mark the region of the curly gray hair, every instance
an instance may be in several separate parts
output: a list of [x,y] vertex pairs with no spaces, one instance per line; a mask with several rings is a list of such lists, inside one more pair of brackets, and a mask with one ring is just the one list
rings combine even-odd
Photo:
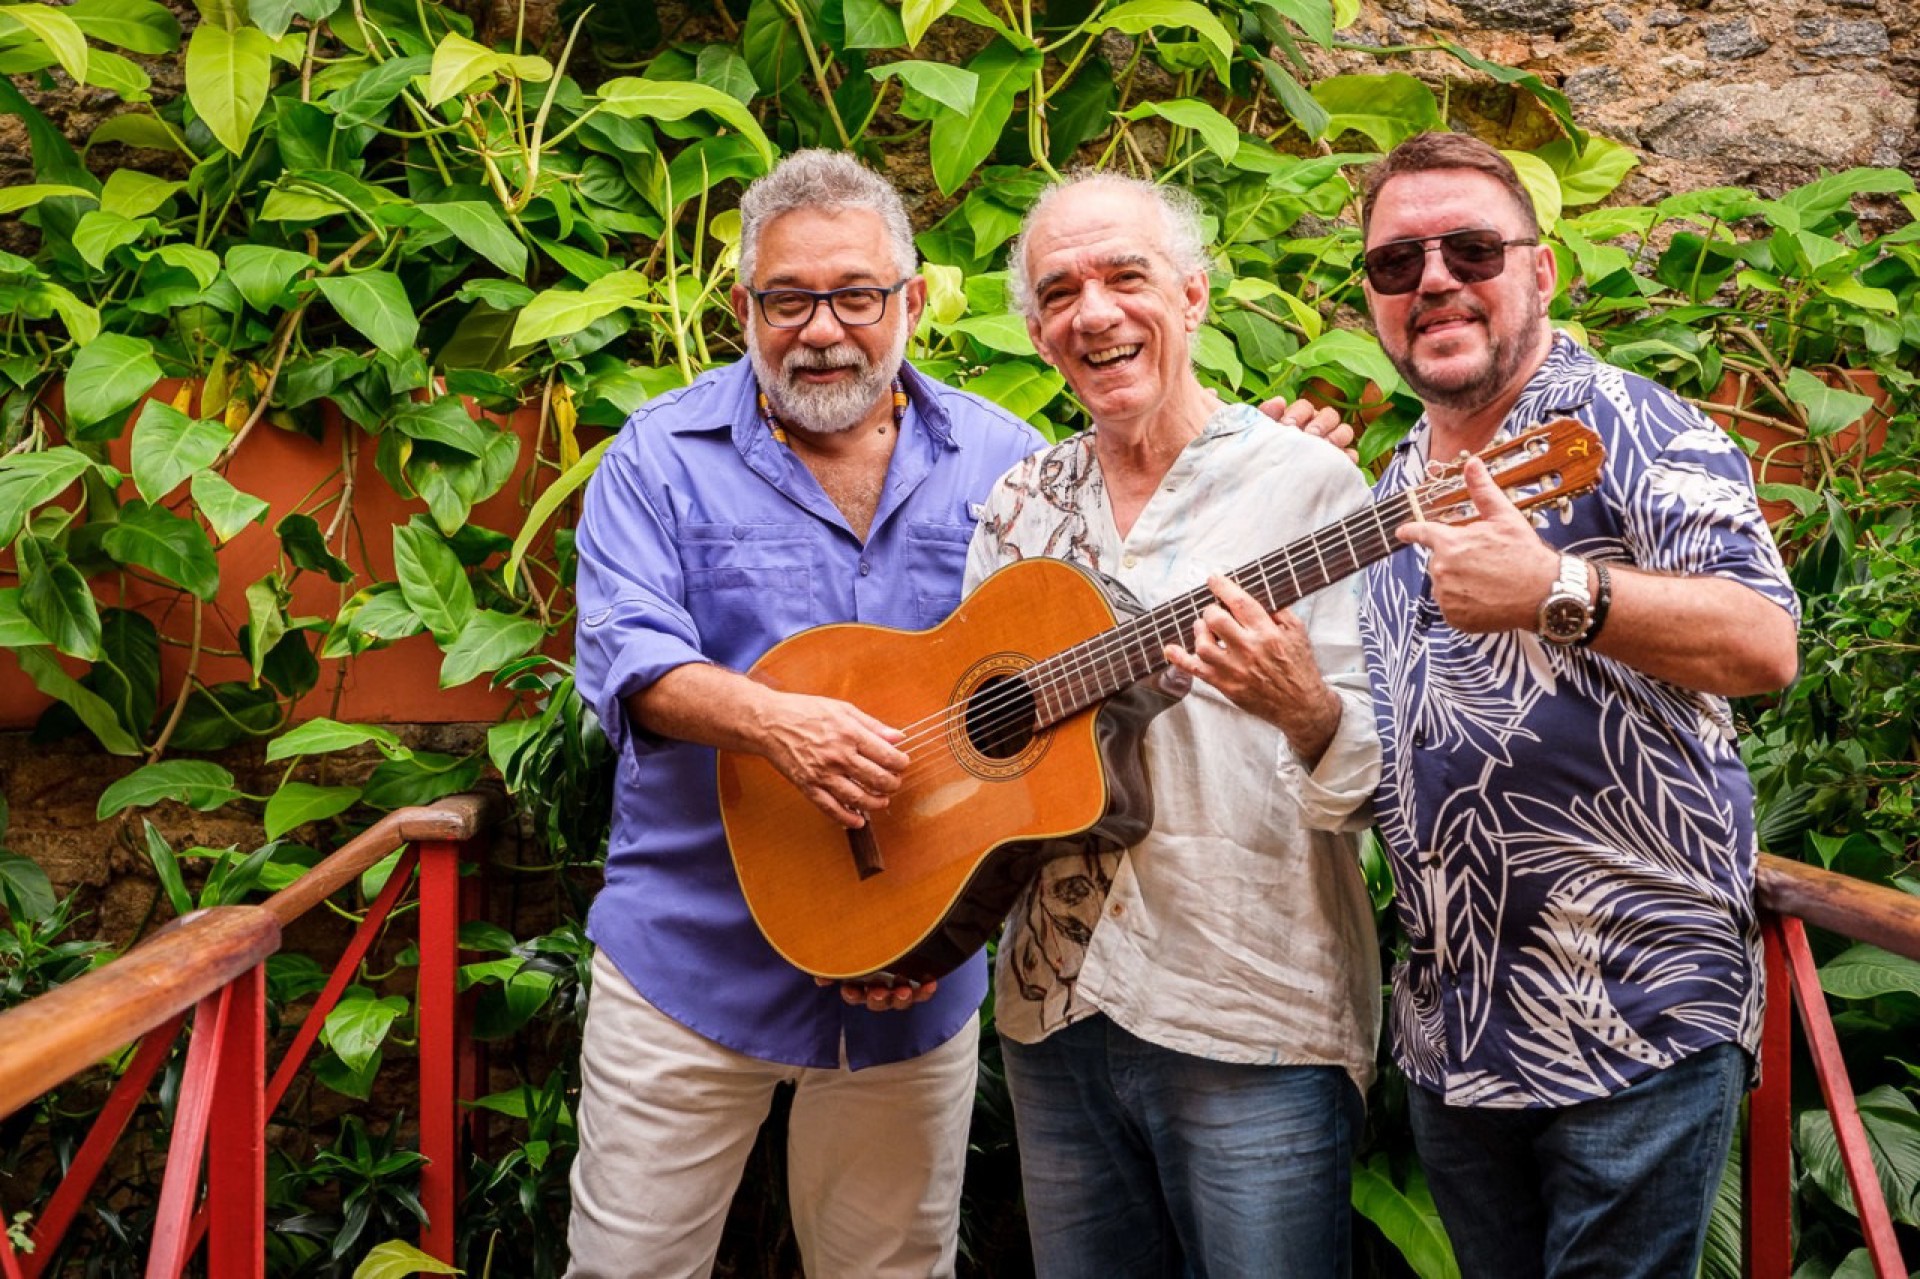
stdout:
[[1197,198],[1184,188],[1162,185],[1124,174],[1081,169],[1047,187],[1035,200],[1024,217],[1019,233],[1010,251],[1008,290],[1014,308],[1027,319],[1037,318],[1038,312],[1027,268],[1026,249],[1032,230],[1041,215],[1063,191],[1096,183],[1139,194],[1152,200],[1160,210],[1164,230],[1161,243],[1155,246],[1182,280],[1195,271],[1206,272],[1208,266],[1207,239],[1203,227],[1204,211]]
[[855,208],[868,209],[880,217],[887,230],[895,265],[902,275],[913,275],[918,262],[910,220],[898,193],[886,179],[868,169],[846,153],[807,148],[784,157],[770,172],[751,183],[738,206],[741,217],[739,276],[744,283],[753,281],[759,238],[765,227],[782,214],[805,208],[832,210]]

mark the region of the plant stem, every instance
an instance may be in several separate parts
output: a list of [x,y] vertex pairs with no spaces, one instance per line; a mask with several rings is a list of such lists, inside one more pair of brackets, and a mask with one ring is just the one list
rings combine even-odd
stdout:
[[183,675],[169,718],[147,756],[146,763],[150,765],[159,760],[182,718],[185,705],[196,682],[198,664],[201,654],[205,604],[198,596],[194,596],[192,607],[192,639],[187,668]]

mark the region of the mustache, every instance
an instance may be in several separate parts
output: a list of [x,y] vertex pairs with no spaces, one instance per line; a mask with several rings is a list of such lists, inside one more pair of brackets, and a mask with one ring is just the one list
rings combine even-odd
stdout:
[[803,370],[822,370],[849,367],[864,372],[868,363],[865,353],[858,347],[850,343],[838,343],[825,348],[796,347],[788,353],[782,362],[783,371],[790,373]]
[[1412,305],[1407,316],[1406,325],[1409,334],[1416,332],[1421,322],[1428,314],[1438,311],[1451,311],[1464,313],[1476,320],[1483,320],[1487,317],[1485,307],[1462,291],[1460,295],[1433,299],[1423,298]]

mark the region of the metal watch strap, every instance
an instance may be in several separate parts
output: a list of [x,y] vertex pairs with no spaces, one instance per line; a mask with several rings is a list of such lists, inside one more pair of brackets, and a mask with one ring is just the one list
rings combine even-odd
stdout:
[[1600,632],[1607,618],[1611,602],[1611,591],[1610,574],[1605,561],[1590,561],[1597,575],[1597,587],[1592,606],[1590,622],[1584,634],[1573,643],[1577,646],[1584,647],[1591,645]]

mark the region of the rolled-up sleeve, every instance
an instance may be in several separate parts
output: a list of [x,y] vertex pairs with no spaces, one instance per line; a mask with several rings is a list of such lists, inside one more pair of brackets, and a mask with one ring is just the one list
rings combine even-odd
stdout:
[[[1364,582],[1356,575],[1331,584],[1305,601],[1304,617],[1317,664],[1341,703],[1342,713],[1333,738],[1311,771],[1303,768],[1299,796],[1303,822],[1311,829],[1338,832],[1366,830],[1373,822],[1371,798],[1381,778],[1381,753],[1369,681],[1358,629]],[[1316,524],[1322,527],[1365,507],[1371,499],[1357,472],[1347,469],[1329,477],[1325,492],[1338,495],[1316,514]]]
[[632,457],[611,449],[589,485],[576,537],[577,568],[576,687],[581,697],[592,707],[617,750],[646,750],[662,741],[631,723],[624,700],[679,666],[709,661],[700,650],[698,629],[686,607],[681,564],[670,513],[648,490]]

